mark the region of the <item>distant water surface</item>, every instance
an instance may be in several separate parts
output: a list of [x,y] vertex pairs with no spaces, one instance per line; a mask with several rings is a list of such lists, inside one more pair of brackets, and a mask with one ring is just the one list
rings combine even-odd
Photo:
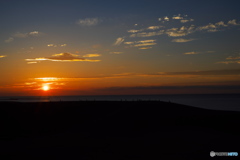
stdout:
[[0,101],[7,101],[28,102],[40,102],[61,101],[115,101],[140,101],[138,100],[146,101],[157,100],[182,104],[202,108],[218,110],[225,110],[240,111],[240,94],[193,94],[189,95],[116,95],[94,96],[63,96],[37,97],[33,96],[25,97],[0,97]]

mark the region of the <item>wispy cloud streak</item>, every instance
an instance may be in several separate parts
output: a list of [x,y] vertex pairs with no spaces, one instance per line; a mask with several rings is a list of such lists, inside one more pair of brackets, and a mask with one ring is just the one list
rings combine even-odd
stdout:
[[81,26],[95,26],[101,22],[102,21],[98,18],[87,18],[83,19],[79,19],[76,23]]
[[10,37],[4,41],[7,43],[11,43],[10,42],[14,41],[14,38]]
[[124,43],[124,38],[123,37],[119,37],[119,39],[118,37],[113,45],[117,46],[122,44],[123,41]]
[[181,38],[179,39],[173,39],[172,42],[183,43],[193,41],[196,39],[185,39]]
[[0,58],[2,58],[6,57],[6,55],[0,55]]
[[59,54],[55,54],[50,57],[43,57],[31,59],[26,59],[24,60],[32,62],[47,61],[51,61],[66,62],[82,61],[95,62],[97,62],[101,60],[96,60],[81,58],[77,55],[76,54],[68,53],[61,53]]

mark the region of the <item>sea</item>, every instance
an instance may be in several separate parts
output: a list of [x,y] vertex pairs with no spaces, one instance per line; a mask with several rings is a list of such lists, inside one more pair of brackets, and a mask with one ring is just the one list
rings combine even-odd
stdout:
[[162,101],[181,104],[202,108],[214,110],[223,110],[236,111],[240,111],[240,94],[180,94],[176,95],[115,95],[81,96],[41,96],[43,97],[35,96],[24,96],[4,97],[0,97],[0,101],[4,101],[25,102],[47,102],[70,101]]

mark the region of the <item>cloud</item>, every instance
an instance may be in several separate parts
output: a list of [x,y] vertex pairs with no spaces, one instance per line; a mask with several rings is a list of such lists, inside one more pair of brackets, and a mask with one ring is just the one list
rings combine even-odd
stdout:
[[128,44],[129,45],[134,44],[134,42],[124,42],[124,44]]
[[227,25],[222,21],[215,23],[216,26],[220,26],[227,27]]
[[0,58],[2,58],[6,57],[6,55],[0,55]]
[[59,44],[61,45],[53,44],[49,44],[46,46],[51,47],[59,47],[57,46],[62,47],[66,47],[68,45],[66,44]]
[[66,44],[61,44],[60,47],[66,47],[68,45]]
[[135,47],[139,47],[146,46],[156,45],[156,43],[142,43],[134,45]]
[[158,44],[154,42],[157,40],[153,40],[151,39],[149,40],[144,40],[140,41],[128,42],[124,44],[127,44],[132,45],[134,47],[143,47],[138,49],[150,49],[150,47],[144,47],[146,46],[150,46]]
[[38,62],[36,62],[27,62],[27,64],[34,64]]
[[158,44],[154,42],[157,40],[150,39],[148,40],[138,41],[134,43],[137,43],[133,46],[136,47],[142,47],[144,48],[139,48],[142,49],[149,49],[149,47],[145,47],[146,46],[152,46]]
[[183,26],[180,28],[173,28],[169,29],[165,32],[168,36],[173,37],[179,37],[188,35],[192,33],[193,33],[194,29],[194,27],[192,24],[191,26],[187,28],[188,27]]
[[[130,30],[127,32],[132,33],[129,37],[133,38],[138,37],[145,37],[158,36],[163,34],[167,34],[170,37],[181,37],[186,36],[195,32],[199,31],[216,32],[224,30],[224,29],[230,25],[240,25],[240,24],[237,23],[235,19],[233,20],[231,20],[226,24],[222,21],[215,23],[210,23],[206,25],[197,27],[194,25],[193,24],[189,26],[183,26],[179,28],[174,27],[166,30],[162,30],[153,32],[141,32],[139,31],[153,30],[157,30],[165,26],[149,26],[148,28],[139,30]],[[194,19],[191,19],[187,18],[187,15],[181,16],[180,14],[177,16],[173,16],[172,19],[176,20],[180,20],[181,23],[184,23],[194,21]],[[159,19],[167,21],[171,20],[167,17]],[[175,41],[178,42],[186,42],[183,40],[184,41],[179,40],[181,41]]]
[[79,56],[75,54],[69,53],[61,53],[59,54],[55,54],[50,57],[43,57],[31,59],[26,59],[24,60],[32,62],[41,61],[54,61],[67,62],[78,61],[82,61],[97,62],[101,60],[92,60],[83,58],[79,58]]
[[110,52],[110,54],[122,54],[124,52]]
[[211,32],[216,31],[217,31],[218,26],[214,24],[210,23],[208,25],[202,26],[197,28],[197,30],[201,30],[199,31],[206,30]]
[[151,30],[156,30],[162,28],[164,26],[150,26],[146,29]]
[[177,16],[173,16],[172,19],[180,20],[184,18],[183,17],[182,18],[180,14]]
[[210,32],[215,32],[220,31],[229,26],[230,25],[240,25],[240,24],[237,23],[235,19],[233,20],[228,21],[228,23],[226,24],[222,21],[218,22],[214,24],[213,23],[209,23],[208,25],[198,27],[196,30],[201,31],[207,30],[205,31]]
[[66,81],[64,80],[71,81],[75,81],[83,79],[91,79],[110,78],[131,78],[137,76],[142,76],[147,77],[147,76],[166,77],[181,77],[186,78],[184,77],[199,76],[222,76],[227,75],[225,76],[233,75],[231,76],[239,75],[240,73],[240,69],[231,70],[216,70],[198,71],[179,72],[160,72],[153,74],[142,74],[129,72],[123,73],[114,74],[110,75],[106,75],[90,77],[80,77],[70,78],[66,78],[60,77],[62,78],[56,77],[44,77],[34,78],[35,80],[46,81],[44,82],[53,81]]
[[38,36],[39,34],[39,32],[37,31],[36,31],[29,32],[29,35],[34,36]]
[[34,37],[42,35],[44,33],[42,33],[38,31],[33,31],[28,33],[24,33],[18,32],[13,35],[13,36],[17,38],[21,38]]
[[230,60],[235,60],[240,59],[239,55],[238,57],[229,56],[231,57],[228,57],[225,59]]
[[240,64],[240,57],[238,56],[232,57],[234,56],[230,56],[225,59],[230,61],[224,61],[218,62],[215,64]]
[[189,42],[194,40],[196,39],[186,39],[180,38],[182,39],[173,39],[172,42],[176,42],[180,43]]
[[165,21],[175,20],[179,20],[181,23],[185,23],[189,22],[194,21],[194,19],[188,18],[188,15],[184,15],[178,14],[179,15],[175,15],[170,18],[166,16],[161,18],[158,18],[158,21],[162,21],[160,22],[165,23]]
[[82,57],[98,57],[102,55],[100,54],[87,54]]
[[[194,32],[195,32],[196,27],[193,25],[192,25],[188,27],[183,26],[179,28],[173,28],[165,30],[159,30],[161,28],[167,27],[162,25],[160,26],[156,26],[152,25],[154,26],[149,26],[149,27],[137,30],[133,29],[132,30],[128,30],[129,33],[133,33],[128,37],[132,38],[139,37],[146,37],[159,36],[165,34],[166,34],[170,37],[178,37],[185,36]],[[182,23],[190,22],[195,20],[187,18],[187,15],[183,15],[182,17],[179,13],[179,15],[175,16],[174,15],[171,19],[178,20],[182,20]],[[166,22],[164,21],[170,21],[170,19],[170,18],[166,16],[167,17],[159,18],[158,21]],[[147,32],[150,30],[158,30],[158,31],[151,32]],[[144,31],[146,32],[141,32]]]
[[164,18],[165,21],[169,21],[170,20],[166,15]]
[[11,43],[10,42],[14,41],[14,38],[10,37],[4,41],[7,43]]
[[191,52],[187,52],[183,54],[188,55],[193,55],[197,54],[210,53],[215,53],[215,51],[205,51],[197,52],[193,51]]
[[180,37],[188,35],[189,33],[185,31],[167,31],[166,34],[170,37]]
[[151,74],[147,74],[129,73],[115,74],[107,78],[133,78],[133,77],[137,78],[138,76],[143,77],[159,77],[178,78],[182,78],[186,79],[199,77],[202,78],[215,78],[214,81],[207,83],[201,83],[195,82],[191,83],[179,84],[165,85],[167,84],[157,85],[151,85],[153,84],[142,86],[133,86],[127,87],[119,86],[103,88],[103,90],[121,91],[126,90],[126,91],[135,90],[159,89],[159,90],[166,89],[180,89],[186,91],[183,89],[193,89],[202,88],[203,90],[208,88],[217,89],[226,89],[230,88],[233,89],[237,89],[239,90],[240,85],[238,76],[240,73],[240,69],[235,69],[231,70],[213,70],[197,71],[175,72],[160,72]]
[[132,73],[127,73],[113,74],[112,76],[108,76],[108,78],[123,78],[124,75],[124,78],[141,77],[161,77],[178,78],[193,78],[200,77],[205,78],[213,76],[225,76],[229,77],[230,76],[235,77],[240,74],[240,69],[234,69],[230,70],[211,70],[199,71],[195,71],[177,72],[159,72],[150,74]]
[[43,35],[44,34],[38,31],[31,31],[33,32],[24,33],[18,32],[12,35],[12,37],[10,37],[4,41],[7,43],[9,43],[13,41],[15,39],[13,37],[17,38],[21,38],[34,37]]
[[240,60],[238,61],[225,61],[217,62],[217,64],[240,64]]
[[181,19],[180,21],[181,23],[185,23],[194,21],[194,19]]
[[[145,37],[158,36],[163,34],[167,34],[170,37],[180,37],[188,35],[198,31],[216,32],[224,30],[227,27],[231,25],[239,25],[235,19],[228,21],[226,25],[223,21],[220,21],[216,23],[210,23],[206,25],[197,27],[194,25],[193,24],[189,26],[183,26],[179,28],[174,27],[166,30],[157,31],[153,32],[147,32],[147,30],[157,30],[163,27],[165,26],[150,26],[144,29],[136,30],[135,29],[127,31],[130,33],[134,33],[129,36],[130,37],[132,38],[137,37]],[[178,14],[180,15],[173,16],[171,19],[174,20],[180,20],[181,23],[185,23],[194,21],[195,20],[187,17],[189,16]],[[170,18],[166,16],[167,17],[159,18],[158,20],[163,22],[166,21],[170,21],[170,19]],[[141,32],[144,31],[146,32]]]
[[94,26],[100,23],[102,21],[100,19],[96,18],[86,18],[84,19],[79,19],[76,23],[81,26]]
[[180,20],[181,23],[185,23],[189,22],[189,20],[185,20],[187,19],[183,20]]
[[156,41],[157,40],[144,40],[140,41],[135,42],[137,43],[152,43]]
[[197,52],[193,51],[194,52],[189,52],[183,53],[186,55],[190,55],[199,54],[201,52]]
[[130,78],[128,77],[134,75],[134,73],[120,73],[120,74],[104,75],[100,76],[84,77],[76,77],[72,78],[68,77],[69,78],[63,77],[44,77],[32,78],[29,80],[34,80],[46,82],[62,81],[73,81],[88,80],[100,79],[115,78]]
[[48,85],[52,88],[50,89],[58,89],[62,88],[65,84],[65,81],[69,80],[64,78],[50,77],[40,77],[38,78],[29,78],[29,80],[22,84],[18,84],[17,87],[25,88],[27,90],[42,90],[42,87],[46,85]]
[[135,33],[143,31],[141,28],[141,30],[137,30],[133,29],[132,30],[128,30],[129,33]]
[[119,46],[117,45],[120,45],[123,41],[124,43],[124,38],[122,37],[118,37],[120,38],[117,38],[115,43],[113,45]]
[[161,30],[157,32],[146,32],[138,33],[130,35],[131,38],[136,37],[149,37],[161,35],[164,33],[164,30]]
[[194,21],[195,20],[187,17],[189,16],[185,15],[181,16],[181,14],[176,15],[178,16],[173,16],[172,19],[176,20],[180,20],[181,23],[185,23]]
[[147,49],[151,49],[153,47],[141,47],[143,48],[138,48],[143,50]]
[[[131,47],[143,47],[138,49],[148,49],[151,47],[147,48],[143,46],[145,45],[155,45],[155,43],[153,44],[136,44],[136,41],[133,42],[129,41],[124,42],[126,39],[131,38],[143,38],[157,36],[163,35],[167,35],[170,37],[174,37],[177,39],[173,39],[172,42],[180,43],[184,43],[196,40],[197,39],[187,38],[189,39],[183,38],[179,38],[182,37],[187,36],[194,33],[199,32],[216,32],[225,30],[225,29],[231,25],[239,25],[235,19],[231,20],[226,23],[222,21],[220,21],[216,23],[210,23],[206,25],[200,26],[196,26],[192,24],[179,27],[174,27],[173,25],[150,25],[147,27],[140,29],[132,29],[127,31],[128,35],[123,38],[122,37],[118,38],[117,39],[114,44],[115,45],[119,45],[123,43],[130,46]],[[175,24],[176,21],[180,22],[179,24],[194,21],[194,19],[190,18],[189,19],[187,15],[183,15],[179,14],[172,17],[165,16],[165,17],[158,18],[158,21],[164,22],[169,21],[168,24],[169,24],[173,21],[175,21],[175,22],[171,24]],[[201,52],[199,52],[188,52],[184,54],[197,54]],[[167,26],[173,26],[172,28],[167,28]],[[213,53],[211,52],[205,52],[208,53]]]
[[158,72],[157,76],[158,75],[214,75],[212,76],[219,75],[239,75],[240,73],[240,69],[234,69],[230,70],[214,70],[200,71],[196,71],[180,72]]
[[231,25],[240,25],[240,24],[237,23],[236,20],[237,19],[234,19],[227,22],[229,23],[227,24]]
[[22,33],[18,32],[16,33],[12,36],[19,38],[24,38],[28,37],[28,33]]
[[49,47],[57,47],[57,45],[51,44],[46,45]]
[[34,78],[34,80],[37,80],[47,82],[58,81],[66,79],[66,78],[50,77],[37,77],[39,78]]

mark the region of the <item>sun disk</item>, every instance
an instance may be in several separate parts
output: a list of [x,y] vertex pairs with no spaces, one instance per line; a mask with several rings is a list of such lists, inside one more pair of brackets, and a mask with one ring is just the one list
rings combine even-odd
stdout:
[[49,90],[49,86],[46,85],[41,88],[45,91],[48,91]]

